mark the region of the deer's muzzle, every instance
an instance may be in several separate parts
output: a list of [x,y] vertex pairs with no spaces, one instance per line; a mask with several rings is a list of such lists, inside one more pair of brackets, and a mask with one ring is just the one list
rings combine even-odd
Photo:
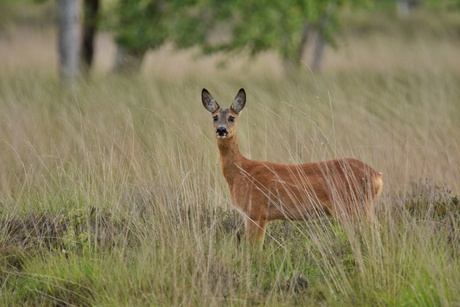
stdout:
[[226,128],[224,127],[218,127],[216,130],[216,136],[219,138],[224,138],[226,137],[228,133]]

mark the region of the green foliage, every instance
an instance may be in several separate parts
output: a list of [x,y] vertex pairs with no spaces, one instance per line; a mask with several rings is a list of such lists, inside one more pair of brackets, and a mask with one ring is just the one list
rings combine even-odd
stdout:
[[[313,27],[322,27],[328,40],[331,41],[339,25],[339,13],[341,8],[347,5],[357,6],[366,4],[368,1],[320,1],[314,0],[298,1],[242,1],[227,1],[225,5],[218,1],[207,1],[197,8],[189,15],[177,17],[183,21],[177,23],[178,27],[174,28],[173,35],[174,40],[179,47],[187,47],[193,45],[199,45],[207,52],[249,50],[252,55],[268,50],[274,50],[280,54],[283,59],[298,62],[297,58],[301,42],[301,36],[304,24],[308,24]],[[208,37],[209,32],[223,24],[228,24],[230,29],[229,39],[210,41]]]
[[96,289],[96,282],[98,278],[102,274],[101,267],[96,260],[87,255],[80,257],[67,257],[63,254],[51,254],[44,258],[37,257],[28,263],[21,274],[11,276],[14,282],[10,282],[6,285],[18,287],[15,295],[9,298],[4,298],[4,303],[9,301],[11,305],[58,305],[64,302],[66,305],[91,306],[97,294],[101,289]]
[[168,18],[168,11],[164,0],[152,0],[148,1],[142,0],[120,0],[115,9],[117,13],[117,17],[115,29],[117,34],[116,37],[117,42],[133,54],[143,55],[149,49],[154,49],[160,47],[164,42],[168,36],[167,26]]
[[85,211],[87,211],[81,208],[73,209],[66,215],[61,217],[61,223],[65,223],[66,227],[65,231],[62,238],[63,248],[64,253],[73,252],[89,247],[90,239],[90,233],[88,232],[87,221],[88,216]]
[[[237,0],[231,1],[209,0],[171,1],[157,0],[144,0],[126,1],[120,0],[117,11],[119,16],[116,28],[118,42],[132,52],[142,54],[148,49],[153,49],[162,45],[166,39],[172,40],[177,48],[185,48],[198,45],[206,53],[222,51],[236,51],[247,50],[254,55],[267,50],[273,50],[279,53],[283,59],[299,63],[297,58],[301,42],[301,36],[305,23],[317,28],[321,27],[328,41],[332,41],[333,37],[339,26],[339,15],[341,8],[348,6],[355,7],[368,6],[368,0],[335,0],[325,1],[317,0],[283,1],[245,1]],[[209,37],[218,37],[214,39]]]

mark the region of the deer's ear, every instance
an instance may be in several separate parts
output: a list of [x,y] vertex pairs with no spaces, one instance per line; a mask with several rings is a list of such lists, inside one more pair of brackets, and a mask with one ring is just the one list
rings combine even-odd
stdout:
[[217,102],[208,91],[204,88],[203,87],[202,94],[202,101],[203,105],[209,112],[213,113],[219,109],[220,107]]
[[235,98],[234,101],[231,106],[231,110],[238,114],[239,113],[241,112],[245,105],[246,101],[246,94],[243,88],[241,88]]

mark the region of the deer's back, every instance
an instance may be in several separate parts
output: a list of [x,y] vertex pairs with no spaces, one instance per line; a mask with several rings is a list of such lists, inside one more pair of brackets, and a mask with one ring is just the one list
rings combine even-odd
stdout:
[[357,214],[363,206],[368,206],[381,191],[381,174],[359,160],[353,159],[338,159],[313,163],[284,165],[270,162],[247,160],[239,166],[239,172],[233,183],[229,184],[234,204],[248,214],[253,211],[266,211],[269,220],[278,219],[303,219],[313,215],[324,214],[339,214],[341,210],[346,214]]

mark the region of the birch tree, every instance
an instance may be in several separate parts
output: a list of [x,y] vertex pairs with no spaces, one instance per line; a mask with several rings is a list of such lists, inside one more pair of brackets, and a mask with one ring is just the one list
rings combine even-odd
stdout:
[[79,0],[56,0],[57,4],[58,41],[59,69],[60,76],[63,81],[70,82],[76,79],[79,69],[80,36],[79,11]]

